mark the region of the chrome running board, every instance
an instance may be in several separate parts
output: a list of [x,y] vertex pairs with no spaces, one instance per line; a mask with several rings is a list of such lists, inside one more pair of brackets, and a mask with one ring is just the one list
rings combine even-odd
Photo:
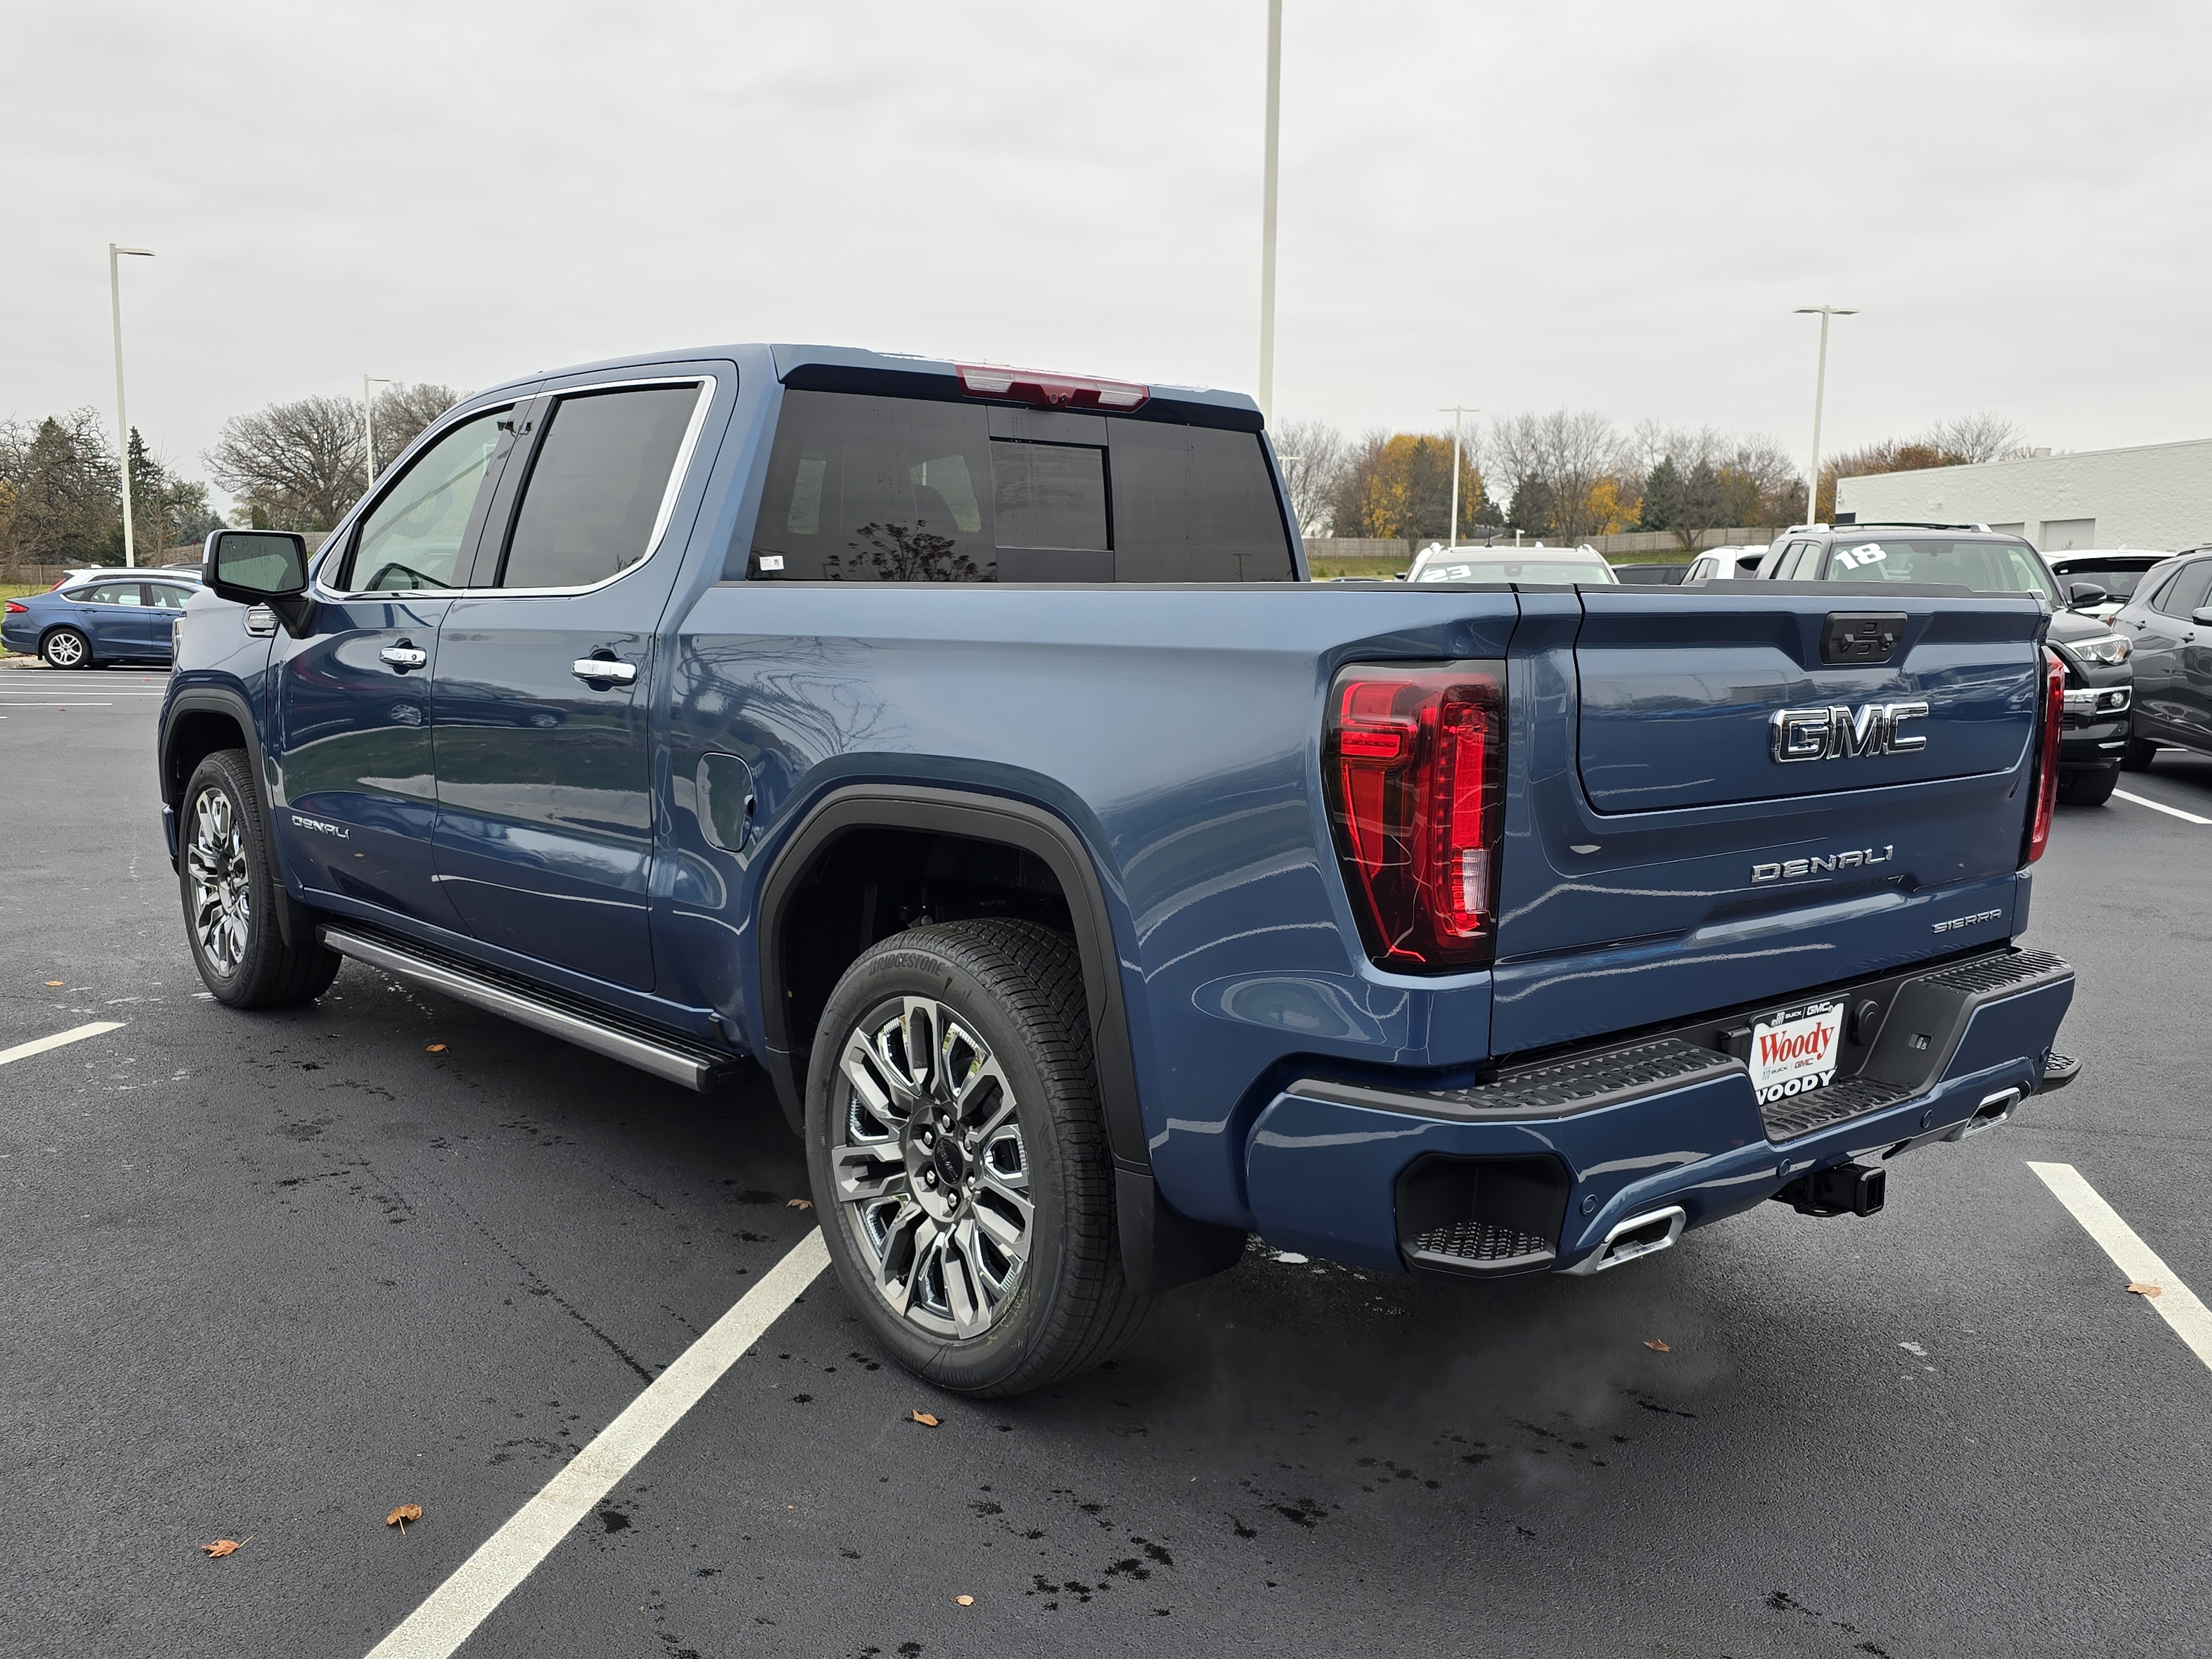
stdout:
[[628,1024],[574,1000],[486,975],[440,952],[435,956],[386,937],[343,927],[325,925],[318,932],[325,946],[374,967],[405,976],[477,1006],[692,1090],[703,1091],[738,1057]]

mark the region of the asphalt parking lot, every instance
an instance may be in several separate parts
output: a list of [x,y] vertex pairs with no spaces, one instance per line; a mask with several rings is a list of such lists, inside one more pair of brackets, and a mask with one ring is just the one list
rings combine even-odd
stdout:
[[[939,1395],[880,1361],[830,1279],[819,1279],[473,1632],[462,1655],[1079,1655],[1127,1653],[1948,1656],[2202,1652],[2212,1587],[2212,1374],[2028,1164],[2071,1164],[2184,1283],[2212,1292],[2203,939],[2212,932],[2212,762],[2166,755],[2105,808],[2061,811],[2028,938],[2074,960],[2081,978],[2061,1046],[2086,1060],[2083,1079],[1994,1133],[1899,1160],[1881,1217],[1813,1221],[1772,1205],[1617,1273],[1476,1288],[1376,1277],[1251,1250],[1236,1272],[1167,1297],[1116,1365],[1037,1397],[980,1405]],[[149,761],[161,674],[0,672],[0,767],[9,811],[0,912],[0,1052],[100,1020],[117,1029],[0,1064],[2,1449],[14,1565],[0,1580],[0,1650],[13,1655],[366,1656],[811,1229],[800,1159],[763,1085],[705,1101],[350,963],[313,1009],[242,1017],[195,994]],[[423,1510],[403,1536],[384,1516],[408,1502]]]

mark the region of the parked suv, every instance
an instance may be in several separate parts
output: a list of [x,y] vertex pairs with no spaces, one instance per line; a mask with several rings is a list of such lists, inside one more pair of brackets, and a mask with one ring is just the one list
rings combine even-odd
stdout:
[[2141,696],[2134,708],[2123,765],[2130,771],[2148,768],[2160,744],[2172,744],[2212,754],[2212,544],[2188,550],[2142,575],[2128,603],[2113,619],[2115,630],[2129,642]]
[[2078,580],[2063,586],[2039,554],[2023,539],[1977,525],[1872,523],[1794,528],[1759,574],[1768,580],[1958,585],[1982,593],[2027,592],[2043,599],[2054,611],[2046,640],[2065,668],[2064,714],[2060,746],[2059,797],[2073,805],[2102,805],[2113,792],[2128,739],[2134,680],[2130,638],[2090,614],[2108,598],[2100,584]]

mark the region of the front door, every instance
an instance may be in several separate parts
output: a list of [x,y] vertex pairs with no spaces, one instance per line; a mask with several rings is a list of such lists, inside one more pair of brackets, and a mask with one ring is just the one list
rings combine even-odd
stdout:
[[654,634],[674,581],[677,557],[652,557],[667,532],[670,512],[711,382],[698,378],[571,390],[534,401],[524,413],[525,444],[512,465],[520,475],[505,535],[486,535],[467,593],[453,601],[441,631],[434,692],[438,792],[435,857],[441,884],[471,933],[488,944],[626,988],[651,990],[653,976],[648,917],[654,833],[650,692]]
[[324,562],[308,634],[276,635],[276,833],[288,863],[310,886],[450,929],[459,917],[439,889],[430,849],[436,806],[430,717],[432,679],[441,623],[453,601],[447,595],[475,548],[511,437],[511,409],[465,418],[439,438],[385,488],[333,560]]

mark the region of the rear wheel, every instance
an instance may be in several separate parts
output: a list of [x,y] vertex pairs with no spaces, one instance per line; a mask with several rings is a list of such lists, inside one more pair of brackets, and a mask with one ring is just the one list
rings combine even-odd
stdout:
[[2093,769],[2084,769],[2062,775],[2058,792],[2059,799],[2072,805],[2086,807],[2100,806],[2107,802],[2117,787],[2118,770],[2118,767],[2108,766]]
[[2131,736],[2127,738],[2120,764],[2121,769],[2135,772],[2148,769],[2159,745],[2148,740]]
[[93,666],[90,645],[87,636],[73,628],[64,627],[52,629],[41,642],[40,654],[50,666],[64,670]]
[[195,769],[183,795],[180,831],[179,888],[194,960],[203,981],[218,1000],[240,1008],[282,1007],[311,1001],[329,987],[342,959],[312,939],[284,944],[276,916],[283,894],[246,753],[239,749],[210,753]]
[[830,1254],[846,1292],[879,1340],[911,1371],[956,1393],[1000,1396],[1032,1389],[1101,1363],[1132,1335],[1146,1306],[1124,1278],[1115,1232],[1113,1173],[1098,1101],[1088,1018],[1077,951],[1067,937],[1025,921],[970,921],[918,927],[874,945],[848,968],[823,1010],[810,1066],[806,1134],[811,1183]]

